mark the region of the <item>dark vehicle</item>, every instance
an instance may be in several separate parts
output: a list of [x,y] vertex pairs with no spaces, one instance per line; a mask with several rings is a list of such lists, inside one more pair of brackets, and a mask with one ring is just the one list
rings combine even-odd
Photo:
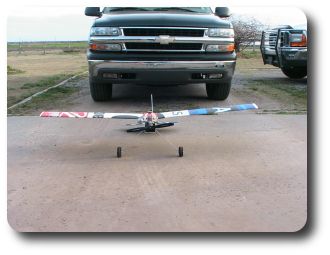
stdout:
[[282,26],[271,30],[263,31],[262,36],[260,49],[262,54],[264,64],[270,64],[280,68],[284,74],[290,78],[296,79],[301,78],[307,76],[307,26],[302,28],[298,27],[294,28],[290,26]]
[[228,97],[236,62],[236,55],[234,47],[234,32],[231,22],[221,19],[230,15],[227,7],[217,7],[214,14],[210,7],[106,7],[101,12],[99,7],[86,7],[85,15],[98,17],[92,26],[90,34],[87,56],[89,64],[90,89],[92,97],[95,101],[103,101],[110,100],[112,96],[112,83],[118,84],[129,83],[156,86],[177,85],[189,83],[206,83],[206,89],[208,97],[215,100],[223,100]]

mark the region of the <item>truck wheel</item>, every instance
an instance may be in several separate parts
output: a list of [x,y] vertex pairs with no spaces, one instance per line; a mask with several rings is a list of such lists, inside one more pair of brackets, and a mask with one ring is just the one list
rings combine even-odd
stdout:
[[217,84],[206,84],[206,89],[208,98],[214,100],[226,100],[229,95],[231,87],[231,81],[229,81],[229,82]]
[[283,68],[281,69],[284,74],[290,78],[294,79],[298,79],[303,78],[307,75],[307,67],[296,67],[292,68]]
[[103,83],[99,83],[94,81],[92,81],[91,78],[89,83],[90,85],[90,92],[92,97],[94,101],[106,101],[111,100],[112,96],[112,84]]

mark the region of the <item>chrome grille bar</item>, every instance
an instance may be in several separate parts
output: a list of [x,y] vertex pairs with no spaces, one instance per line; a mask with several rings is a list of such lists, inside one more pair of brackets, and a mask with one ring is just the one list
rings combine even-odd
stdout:
[[[103,44],[111,44],[112,43],[121,44],[123,51],[131,51],[172,52],[205,52],[205,48],[207,44],[226,44],[234,42],[234,38],[230,38],[208,37],[207,33],[207,28],[185,27],[120,27],[122,36],[90,36],[90,43]],[[157,47],[153,44],[160,44],[167,45],[171,44],[171,46],[165,47],[163,46]],[[169,41],[164,43],[161,39],[165,37],[169,39]],[[199,46],[186,47],[183,45],[189,45],[196,44]],[[133,31],[135,29],[144,35],[139,35]],[[128,31],[133,32],[127,34],[135,34],[134,36],[130,35],[126,35]],[[180,46],[175,47],[176,44],[185,44]],[[153,46],[148,49],[145,45]],[[196,36],[196,30],[200,36]],[[133,44],[137,46],[134,49]],[[153,35],[145,35],[147,34],[155,34]]]

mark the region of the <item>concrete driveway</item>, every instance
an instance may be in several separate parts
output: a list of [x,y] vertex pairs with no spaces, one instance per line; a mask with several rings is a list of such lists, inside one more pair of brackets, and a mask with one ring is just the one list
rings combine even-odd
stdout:
[[[150,134],[138,135],[125,133],[126,124],[131,121],[95,119],[43,119],[36,117],[8,117],[8,219],[11,226],[18,231],[247,231],[297,231],[305,225],[307,215],[307,115],[257,114],[253,112],[238,112],[212,116],[181,117],[177,126],[161,130],[161,136]],[[199,106],[210,106],[216,104],[206,99],[203,86],[189,86],[166,89],[137,87],[130,85],[116,86],[115,99],[107,103],[95,103],[90,99],[86,80],[85,87],[65,110],[112,111],[145,111],[149,109],[149,94],[154,93],[156,110],[178,109]],[[216,105],[224,105],[246,102],[246,99],[233,94],[228,100]],[[118,145],[123,146],[123,156],[120,160],[114,156]],[[184,146],[184,158],[177,157],[178,145]]]

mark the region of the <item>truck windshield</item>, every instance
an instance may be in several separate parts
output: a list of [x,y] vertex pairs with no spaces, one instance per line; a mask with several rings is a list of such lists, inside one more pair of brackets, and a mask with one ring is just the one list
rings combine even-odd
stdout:
[[160,11],[171,12],[179,12],[200,13],[204,13],[208,14],[212,13],[212,11],[210,7],[106,7],[102,10],[104,14],[109,14],[115,12],[156,12]]

